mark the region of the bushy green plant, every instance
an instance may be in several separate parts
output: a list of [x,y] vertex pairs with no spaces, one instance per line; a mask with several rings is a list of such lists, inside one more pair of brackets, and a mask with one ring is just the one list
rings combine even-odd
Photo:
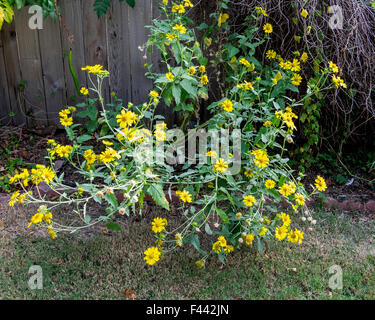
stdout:
[[[149,194],[164,211],[152,223],[152,230],[156,236],[156,243],[145,251],[145,261],[151,266],[171,250],[190,244],[203,256],[196,264],[201,268],[210,255],[216,255],[223,263],[233,250],[255,243],[261,253],[266,240],[287,241],[301,244],[305,233],[292,227],[292,217],[302,212],[302,221],[315,224],[305,207],[306,200],[313,194],[327,188],[324,178],[318,176],[310,193],[305,190],[298,175],[288,165],[287,150],[293,139],[296,115],[293,110],[303,103],[304,99],[320,91],[321,87],[308,87],[307,92],[298,92],[302,77],[298,74],[305,56],[286,61],[273,50],[267,51],[268,63],[263,63],[255,58],[255,51],[272,33],[272,24],[260,22],[259,16],[268,14],[261,8],[246,21],[243,33],[232,33],[223,49],[222,63],[227,75],[222,98],[208,106],[213,117],[198,128],[227,133],[227,137],[220,136],[219,142],[224,146],[226,138],[232,147],[218,149],[211,139],[203,150],[196,151],[192,158],[207,160],[197,164],[182,156],[183,168],[168,162],[169,152],[185,145],[185,138],[191,139],[191,132],[183,131],[182,137],[167,129],[162,117],[154,114],[161,97],[166,104],[187,119],[193,115],[202,100],[207,97],[210,74],[206,67],[208,60],[204,58],[190,21],[184,14],[193,4],[188,0],[171,3],[165,0],[160,5],[165,18],[154,21],[147,47],[158,46],[166,69],[164,74],[153,72],[151,67],[148,74],[155,82],[147,103],[139,105],[117,103],[106,106],[102,93],[103,82],[111,75],[99,65],[82,68],[88,73],[91,86],[80,90],[87,98],[87,105],[66,108],[60,112],[61,120],[71,141],[71,145],[60,145],[51,140],[47,156],[50,166],[40,165],[30,171],[25,170],[12,177],[12,182],[20,184],[24,191],[13,194],[9,205],[35,203],[40,205],[37,213],[31,218],[29,226],[35,225],[47,228],[52,238],[56,238],[58,232],[75,232],[104,221],[109,229],[119,230],[119,226],[113,220],[114,216],[134,213],[137,209],[142,212],[145,195]],[[64,174],[57,176],[53,168],[54,161],[59,158],[66,160],[83,179],[73,187],[64,182]],[[167,211],[171,209],[166,195],[171,195],[173,187],[180,201],[182,218],[177,227],[168,226]],[[59,224],[52,212],[59,205],[73,205],[79,220],[67,226]],[[99,145],[92,146],[92,134],[84,131],[79,123],[73,124],[76,111],[80,117],[89,117]],[[39,186],[44,181],[58,196],[58,200],[51,200],[39,193]],[[216,17],[217,26],[227,28],[228,15],[224,3]],[[105,212],[99,217],[91,217],[87,209],[96,202],[105,205]],[[321,79],[327,79],[333,71],[328,67],[321,70]],[[257,39],[254,34],[260,27],[264,32],[264,39]],[[26,190],[29,184],[35,184],[37,193]],[[201,246],[202,238],[208,238],[210,246]],[[302,96],[298,100],[287,95],[298,93]],[[233,169],[239,160],[239,170]],[[186,120],[180,128],[185,129]]]

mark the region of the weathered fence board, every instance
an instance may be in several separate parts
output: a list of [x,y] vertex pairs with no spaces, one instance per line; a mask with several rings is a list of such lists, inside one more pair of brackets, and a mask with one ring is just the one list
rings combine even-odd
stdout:
[[[68,59],[71,43],[66,31],[57,21],[47,18],[44,22],[42,31],[29,29],[28,23],[31,16],[28,12],[28,7],[16,12],[14,22],[10,25],[5,24],[0,34],[0,117],[1,123],[26,124],[30,126],[38,124],[47,125],[58,125],[58,112],[67,105],[73,105],[83,100],[76,91],[69,67]],[[144,76],[146,62],[157,64],[157,55],[153,54],[144,59],[145,52],[140,52],[138,47],[147,41],[148,30],[144,26],[150,24],[156,12],[155,8],[158,1],[138,0],[134,9],[130,8],[126,3],[113,2],[113,6],[108,14],[98,19],[92,7],[94,0],[65,0],[58,1],[65,24],[74,38],[72,46],[73,65],[76,71],[80,86],[88,86],[88,76],[80,68],[87,65],[101,64],[111,72],[111,79],[104,84],[104,98],[110,103],[112,90],[126,103],[130,101],[137,104],[145,101],[153,83]]]

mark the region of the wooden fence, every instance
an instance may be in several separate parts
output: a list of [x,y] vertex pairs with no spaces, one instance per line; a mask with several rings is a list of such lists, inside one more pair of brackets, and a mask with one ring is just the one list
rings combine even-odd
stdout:
[[[28,12],[28,7],[16,13],[14,22],[10,25],[5,24],[0,35],[0,116],[2,124],[20,124],[25,123],[29,126],[40,125],[58,125],[58,112],[68,105],[75,105],[83,99],[77,95],[68,64],[69,41],[66,33],[59,23],[50,18],[44,19],[43,30],[32,30],[27,26],[31,16]],[[82,66],[100,64],[112,73],[105,87],[105,98],[110,102],[112,90],[126,103],[130,101],[136,104],[144,102],[152,83],[144,75],[146,62],[157,64],[158,58],[156,53],[144,58],[145,53],[137,48],[147,40],[148,30],[144,27],[151,24],[152,19],[159,15],[156,5],[158,1],[144,0],[136,0],[136,8],[130,8],[125,2],[113,1],[113,6],[108,14],[98,19],[93,9],[93,0],[60,0],[59,3],[64,21],[74,37],[73,52],[73,62],[81,86],[88,86],[86,73],[80,70]]]

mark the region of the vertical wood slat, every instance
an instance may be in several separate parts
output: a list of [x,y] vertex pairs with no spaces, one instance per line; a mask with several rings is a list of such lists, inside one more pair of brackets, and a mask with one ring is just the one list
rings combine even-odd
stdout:
[[[108,70],[108,62],[107,37],[107,29],[106,16],[102,16],[99,20],[93,9],[93,5],[96,0],[84,0],[82,4],[83,12],[83,22],[84,44],[85,48],[86,64],[90,65],[94,65],[99,64]],[[109,86],[109,82],[106,78],[103,85],[103,96],[104,100],[108,102],[110,97]]]
[[23,124],[27,122],[25,112],[23,105],[20,100],[20,94],[19,85],[21,81],[21,73],[19,60],[17,38],[16,34],[15,23],[11,24],[5,24],[1,31],[1,35],[3,43],[4,60],[5,64],[7,84],[9,96],[9,108],[12,114],[13,112],[12,120],[13,124],[18,125]]
[[10,112],[10,106],[9,93],[7,80],[6,75],[7,74],[5,66],[3,50],[3,44],[1,34],[0,37],[0,124],[5,125],[11,124],[11,120],[9,116]]
[[29,17],[28,8],[22,8],[15,17],[15,23],[16,29],[20,63],[22,80],[25,82],[24,95],[23,97],[27,115],[31,115],[30,120],[34,123],[40,125],[48,125],[48,118],[46,106],[45,93],[43,79],[41,56],[39,45],[39,38],[37,30],[31,30],[28,26]]
[[42,71],[44,87],[44,91],[48,121],[49,124],[57,125],[59,122],[59,112],[66,104],[65,83],[63,59],[63,55],[58,21],[54,21],[49,17],[44,20],[43,29],[38,31],[39,35],[39,40]]
[[[86,65],[85,59],[84,36],[83,32],[82,1],[80,0],[63,0],[59,4],[64,22],[69,30],[74,39],[72,46],[72,61],[80,86],[84,86],[87,87],[87,74],[80,69]],[[75,87],[69,67],[68,56],[70,49],[70,40],[68,39],[68,35],[65,29],[60,26],[60,31],[64,57],[64,68],[66,88],[66,97],[68,105],[73,105],[82,102],[83,99],[78,94]]]
[[112,6],[107,18],[108,29],[107,32],[109,56],[110,87],[111,91],[115,92],[117,96],[121,99],[125,105],[131,100],[131,95],[132,89],[131,78],[129,42],[129,28],[127,23],[129,12],[128,6],[125,6],[116,1],[115,1]]
[[152,16],[151,8],[152,8],[150,0],[138,0],[134,9],[129,9],[128,23],[128,27],[130,38],[129,44],[130,52],[130,61],[131,71],[130,71],[132,86],[132,102],[136,104],[144,103],[145,98],[152,87],[152,82],[144,76],[145,70],[144,63],[150,63],[150,57],[146,60],[142,57],[147,53],[139,51],[138,47],[143,45],[147,38],[148,31],[145,29],[145,25],[150,24]]

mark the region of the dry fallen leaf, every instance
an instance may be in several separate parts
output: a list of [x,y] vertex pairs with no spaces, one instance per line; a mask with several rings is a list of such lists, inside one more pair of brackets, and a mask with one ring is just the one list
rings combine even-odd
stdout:
[[133,300],[137,299],[136,298],[136,296],[134,292],[135,291],[133,291],[129,289],[124,289],[123,292],[125,296],[131,298]]

